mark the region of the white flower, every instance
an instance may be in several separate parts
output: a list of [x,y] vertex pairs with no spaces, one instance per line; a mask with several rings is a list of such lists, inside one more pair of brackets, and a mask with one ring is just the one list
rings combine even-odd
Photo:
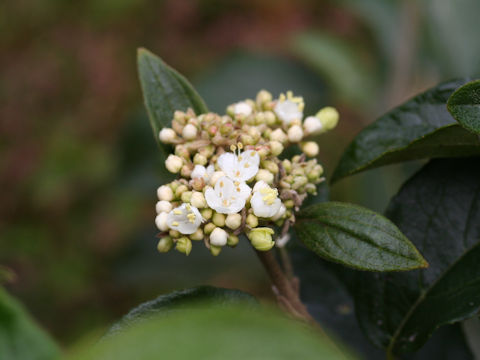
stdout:
[[169,201],[161,200],[156,203],[156,211],[158,214],[162,212],[167,212],[167,213],[172,210],[172,206],[170,202]]
[[282,93],[279,99],[276,104],[274,110],[278,118],[286,125],[290,124],[292,121],[297,120],[301,121],[303,117],[303,111],[304,105],[303,98],[299,97],[293,97],[292,91],[288,91],[286,97]]
[[268,218],[272,217],[276,215],[280,209],[281,205],[281,201],[278,197],[278,189],[272,189],[268,184],[263,181],[260,181],[255,184],[254,189],[253,195],[250,201],[254,214],[259,217]]
[[209,166],[205,168],[205,166],[201,165],[195,165],[194,169],[191,174],[191,178],[193,179],[198,178],[203,178],[205,181],[207,184],[211,177],[214,172],[214,167],[213,165],[209,165]]
[[168,229],[167,220],[168,214],[165,212],[161,212],[161,213],[157,215],[155,219],[155,223],[157,227],[160,231],[167,231]]
[[235,115],[240,115],[249,116],[252,112],[253,110],[251,106],[246,102],[239,102],[233,105],[233,111]]
[[196,138],[197,136],[197,129],[195,126],[191,124],[187,124],[183,129],[182,131],[182,135],[184,139],[188,140],[192,140]]
[[217,180],[214,188],[208,186],[205,192],[205,196],[208,206],[219,213],[226,214],[231,214],[239,212],[240,210],[244,208],[246,200],[249,196],[251,192],[251,188],[243,182],[233,181],[229,178],[225,176]]
[[284,204],[282,203],[280,206],[279,210],[277,212],[272,218],[272,220],[276,221],[284,216],[286,212],[286,208]]
[[222,229],[218,227],[216,227],[212,232],[210,235],[210,244],[216,246],[223,246],[227,244],[228,234],[227,232]]
[[171,154],[167,157],[165,163],[167,170],[173,173],[178,173],[181,169],[183,165],[183,160],[178,156]]
[[159,199],[159,200],[172,201],[174,196],[172,189],[167,185],[161,185],[157,190],[157,195]]
[[176,138],[176,134],[174,130],[170,128],[164,128],[159,132],[159,136],[160,140],[164,143],[170,143]]
[[227,176],[234,181],[243,182],[247,181],[254,177],[257,174],[259,166],[260,158],[256,150],[246,150],[238,155],[231,153],[225,153],[221,155],[218,159],[218,164],[221,169],[225,174]]
[[176,230],[183,234],[193,234],[198,228],[203,220],[199,210],[195,207],[189,204],[183,203],[181,206],[174,209],[169,213],[168,212],[167,223],[168,227],[174,230]]
[[303,131],[300,125],[294,125],[290,127],[288,131],[288,138],[290,142],[295,143],[299,142],[302,140],[303,136]]

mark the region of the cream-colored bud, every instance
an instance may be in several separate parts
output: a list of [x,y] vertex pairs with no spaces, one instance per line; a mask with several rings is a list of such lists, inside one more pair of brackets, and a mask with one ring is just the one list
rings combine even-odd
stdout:
[[290,142],[295,143],[300,142],[303,138],[303,132],[302,128],[298,125],[294,125],[290,127],[288,131],[288,138]]
[[207,164],[207,158],[203,155],[199,153],[195,154],[195,155],[193,160],[194,164],[199,165],[203,165]]
[[192,140],[196,138],[197,136],[198,130],[197,132],[197,127],[191,124],[187,124],[183,129],[182,131],[182,135],[184,139],[188,140]]
[[162,212],[158,214],[155,219],[155,223],[158,229],[163,232],[163,231],[167,231],[168,229],[167,221],[168,213],[164,212]]
[[183,165],[183,163],[182,159],[178,156],[172,154],[170,155],[169,155],[165,162],[165,163],[167,170],[171,172],[172,173],[178,173],[181,169]]
[[258,112],[255,116],[255,124],[260,125],[260,124],[264,124],[265,122],[265,116],[263,112]]
[[206,220],[210,220],[213,215],[213,210],[209,208],[204,208],[206,209],[201,210],[201,214],[203,219]]
[[313,169],[313,170],[307,173],[307,177],[310,181],[314,181],[318,180],[323,173],[324,171],[322,166],[320,165],[316,165]]
[[194,233],[189,236],[190,239],[195,241],[199,241],[204,239],[204,235],[203,230],[199,228]]
[[339,119],[339,114],[337,110],[335,108],[331,107],[323,107],[316,115],[316,116],[320,121],[325,129],[326,130],[330,130],[336,127],[337,124]]
[[275,112],[269,111],[265,111],[264,114],[266,124],[270,126],[274,125],[277,121],[277,119],[274,113]]
[[157,190],[157,195],[159,200],[172,201],[174,197],[174,195],[172,189],[167,185],[161,185]]
[[249,214],[246,219],[246,223],[250,228],[254,228],[258,226],[258,218],[253,214]]
[[238,236],[231,234],[230,234],[227,239],[227,245],[231,247],[235,247],[238,244],[239,240]]
[[277,141],[281,143],[285,143],[286,142],[288,138],[284,131],[279,128],[275,130],[270,134],[270,140],[275,141]]
[[219,227],[216,227],[212,232],[210,235],[210,244],[216,246],[225,246],[227,243],[228,233],[224,230]]
[[267,183],[268,184],[273,184],[274,176],[274,174],[269,171],[264,169],[260,169],[257,173],[256,177],[254,178],[258,181],[263,181]]
[[158,214],[162,212],[169,212],[172,210],[172,206],[170,202],[169,201],[161,200],[156,203],[156,210],[157,214]]
[[262,91],[259,91],[256,97],[256,101],[258,105],[263,105],[264,103],[271,102],[272,100],[272,94],[269,92],[265,90],[260,90]]
[[234,214],[229,214],[226,218],[225,223],[227,227],[233,230],[236,230],[240,226],[242,221],[242,217],[240,214],[236,213]]
[[248,135],[250,135],[253,139],[258,140],[261,136],[261,134],[259,130],[255,127],[250,127],[248,131]]
[[190,181],[190,184],[194,190],[201,191],[205,186],[205,180],[202,178],[204,177],[196,177]]
[[324,130],[323,125],[319,118],[318,118],[314,116],[310,116],[305,119],[303,124],[304,130],[307,135],[315,134],[319,134],[323,132]]
[[277,164],[273,161],[269,160],[262,162],[262,167],[270,172],[274,174],[278,173],[279,169]]
[[274,235],[274,230],[270,228],[266,227],[256,228],[250,231],[247,235],[252,245],[256,250],[263,251],[268,251],[273,247],[275,243],[272,238],[273,233]]
[[319,147],[317,143],[312,141],[308,141],[310,142],[306,142],[301,145],[302,150],[306,155],[310,157],[314,157],[318,155],[319,151]]
[[219,246],[210,245],[210,251],[213,256],[218,256],[220,253],[222,249],[222,248],[223,247]]
[[181,122],[181,123],[185,123],[185,119],[186,115],[185,113],[179,110],[176,110],[174,113],[174,120]]
[[186,147],[184,145],[180,144],[175,147],[175,155],[176,155],[187,160],[190,158],[190,153]]
[[207,206],[206,200],[203,193],[202,192],[194,191],[191,196],[190,203],[195,207],[199,209]]
[[181,198],[182,202],[187,203],[189,203],[191,201],[192,193],[191,191],[186,191],[181,194]]
[[191,177],[192,171],[193,173],[193,168],[192,164],[187,164],[183,166],[182,167],[180,172],[182,177],[188,178]]
[[285,171],[290,172],[292,169],[292,164],[290,160],[286,159],[285,158],[282,162],[282,165],[285,170]]
[[281,154],[283,152],[284,148],[284,147],[281,142],[275,141],[270,141],[269,144],[270,149],[273,156],[277,156]]
[[181,195],[184,193],[182,192],[188,191],[188,187],[187,186],[182,184],[178,186],[175,192],[175,197],[177,198],[181,198]]
[[222,177],[226,175],[225,174],[223,171],[215,171],[212,175],[210,179],[210,184],[211,186],[215,186],[216,182]]
[[176,134],[174,130],[170,128],[163,128],[159,133],[159,137],[161,142],[166,143],[171,143],[175,140],[176,136]]
[[182,237],[178,239],[176,243],[176,250],[188,256],[191,251],[192,247],[192,244],[190,239],[186,237]]
[[173,241],[171,237],[169,236],[167,236],[160,239],[157,245],[157,250],[161,253],[165,253],[169,251],[173,246]]
[[224,227],[225,225],[225,215],[220,213],[215,212],[213,215],[212,220],[212,221],[216,226],[220,227]]
[[216,228],[215,224],[211,223],[207,223],[204,227],[204,233],[208,235],[212,233],[212,231]]

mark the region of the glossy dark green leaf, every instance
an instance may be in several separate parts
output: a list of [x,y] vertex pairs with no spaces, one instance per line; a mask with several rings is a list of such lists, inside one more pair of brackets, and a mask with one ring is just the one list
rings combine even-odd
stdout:
[[202,99],[191,85],[182,75],[166,64],[157,56],[145,49],[139,48],[137,57],[139,76],[145,104],[153,131],[155,138],[159,141],[158,136],[160,129],[170,125],[173,115],[176,110],[186,111],[188,108],[192,108],[196,114],[201,114],[209,111]]
[[121,331],[134,324],[155,315],[162,315],[181,310],[190,309],[195,306],[208,304],[209,307],[220,307],[243,303],[256,304],[256,300],[250,295],[241,291],[237,290],[219,288],[208,286],[202,286],[194,288],[186,289],[160,296],[153,300],[141,304],[137,307],[133,309],[118,322],[110,328],[108,335]]
[[359,276],[356,297],[356,309],[363,328],[373,342],[388,349],[391,354],[413,351],[422,346],[436,328],[444,324],[453,323],[477,314],[480,309],[480,158],[470,159],[449,159],[433,160],[405,184],[390,204],[387,214],[412,241],[422,253],[430,264],[429,268],[405,273],[363,273]]
[[325,202],[305,208],[298,214],[295,229],[300,240],[311,250],[321,257],[355,268],[363,270],[384,271],[393,271],[408,270],[428,266],[425,260],[411,243],[393,223],[381,215],[360,206],[337,202]]
[[253,360],[276,359],[281,360],[302,359],[313,359],[346,360],[355,358],[339,350],[313,329],[270,310],[245,308],[237,305],[223,308],[199,309],[175,313],[170,316],[161,318],[155,317],[131,327],[125,331],[109,338],[94,347],[77,353],[68,358],[82,360],[94,359],[111,360],[149,360],[158,359],[181,360],[203,359],[216,360]]
[[447,100],[454,90],[468,81],[468,78],[441,84],[417,96],[389,112],[360,132],[347,148],[342,157],[332,177],[332,183],[344,177],[369,169],[402,161],[426,158],[445,157],[458,157],[480,155],[480,139],[458,126],[453,126],[456,122],[449,113],[446,107]]
[[466,84],[455,91],[448,100],[448,109],[452,115],[463,127],[476,134],[480,134],[480,79]]
[[0,359],[17,360],[49,360],[58,359],[60,355],[59,349],[46,333],[39,328],[25,311],[22,306],[6,293],[4,289],[0,287]]

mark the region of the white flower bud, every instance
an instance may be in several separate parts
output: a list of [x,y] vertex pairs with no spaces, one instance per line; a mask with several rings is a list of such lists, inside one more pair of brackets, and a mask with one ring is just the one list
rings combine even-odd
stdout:
[[222,229],[218,227],[216,227],[212,232],[210,235],[210,244],[216,246],[223,246],[227,245],[228,233]]
[[197,127],[191,124],[188,124],[183,128],[182,133],[182,137],[187,140],[192,140],[196,138],[197,136]]
[[156,203],[156,210],[157,214],[161,213],[162,212],[170,212],[172,209],[172,205],[169,201],[161,200]]
[[162,143],[171,143],[176,138],[176,134],[174,130],[170,128],[163,128],[159,133],[159,137]]
[[288,139],[286,134],[279,128],[275,130],[270,134],[270,140],[275,141],[277,141],[281,143],[285,143],[287,140]]
[[164,212],[163,212],[159,214],[158,214],[155,219],[155,223],[157,227],[160,231],[167,231],[168,229],[167,221],[168,213]]
[[335,108],[331,107],[325,107],[319,111],[315,116],[319,119],[326,131],[335,128],[338,122],[339,118],[339,114],[337,110]]
[[303,132],[302,128],[298,125],[294,125],[290,127],[288,131],[288,138],[290,142],[295,143],[299,142],[302,140],[303,136]]
[[212,175],[210,179],[210,184],[211,186],[215,186],[216,182],[222,177],[226,175],[225,174],[223,171],[215,171]]
[[319,151],[319,147],[317,143],[312,141],[308,142],[303,143],[301,147],[303,152],[308,156],[310,157],[314,157],[318,155]]
[[178,173],[181,169],[183,165],[183,161],[182,160],[179,156],[174,155],[170,154],[172,155],[169,155],[165,162],[165,163],[167,170],[173,173]]
[[240,214],[236,213],[234,214],[229,214],[226,219],[225,222],[226,226],[231,229],[234,230],[236,230],[240,226],[242,221],[242,217]]
[[202,192],[200,192],[194,191],[191,196],[190,201],[191,204],[195,207],[200,209],[201,208],[205,208],[207,205],[205,198]]
[[318,134],[322,132],[323,132],[323,125],[319,118],[318,118],[314,116],[310,116],[305,119],[305,120],[303,124],[304,129],[306,134],[310,135],[311,134]]
[[157,190],[157,195],[159,199],[159,200],[172,201],[174,197],[174,195],[172,189],[167,185],[161,185]]
[[234,114],[234,115],[238,115],[249,116],[252,112],[253,110],[251,105],[246,102],[240,102],[235,104],[234,104],[232,109]]
[[269,144],[271,151],[271,152],[273,156],[277,156],[281,154],[283,152],[284,148],[284,147],[281,142],[275,141],[270,141]]
[[273,184],[274,177],[273,173],[269,172],[269,171],[264,169],[260,169],[257,174],[256,176],[256,180],[259,181],[263,181],[267,183],[268,184]]

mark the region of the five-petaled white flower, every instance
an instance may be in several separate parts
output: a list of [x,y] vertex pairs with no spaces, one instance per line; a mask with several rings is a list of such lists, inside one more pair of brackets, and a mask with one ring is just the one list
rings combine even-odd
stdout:
[[258,181],[254,186],[253,195],[250,201],[254,214],[258,217],[270,218],[276,215],[281,208],[282,203],[278,196],[278,190],[270,187],[266,182],[262,181]]
[[205,192],[205,196],[208,206],[219,213],[226,214],[230,214],[237,213],[245,207],[246,199],[250,196],[251,188],[246,183],[232,180],[224,175],[217,181],[214,188],[208,186]]
[[191,178],[193,179],[198,178],[203,178],[206,184],[208,182],[215,171],[214,166],[215,165],[210,165],[206,168],[202,165],[195,165],[194,169],[191,174]]
[[183,203],[182,205],[174,209],[168,213],[167,222],[168,227],[174,230],[176,230],[183,234],[193,234],[198,228],[203,220],[199,210],[195,207],[189,204]]
[[285,125],[289,125],[292,121],[297,120],[301,121],[303,117],[303,111],[304,105],[303,98],[299,97],[294,97],[291,91],[289,91],[286,96],[282,93],[274,108],[274,111],[278,117]]
[[[235,153],[225,153],[220,156],[217,163],[226,176],[230,178],[231,180],[239,182],[244,182],[253,178],[257,173],[259,169],[260,157],[256,150],[247,150],[236,155]],[[234,145],[231,150],[235,151]]]

